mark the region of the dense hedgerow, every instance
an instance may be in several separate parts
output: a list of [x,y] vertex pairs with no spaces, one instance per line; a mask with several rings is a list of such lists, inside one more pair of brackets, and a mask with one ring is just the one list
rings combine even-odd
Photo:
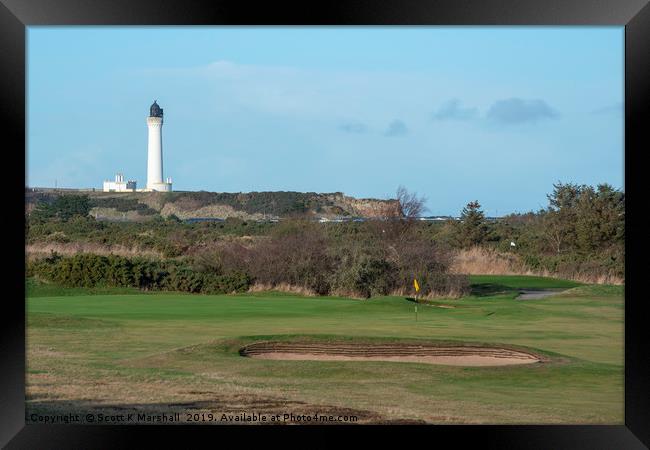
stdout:
[[292,221],[279,224],[268,236],[253,244],[246,246],[233,241],[218,242],[206,247],[196,256],[205,266],[227,271],[240,271],[250,274],[253,282],[268,286],[278,286],[287,285],[308,290],[320,295],[339,294],[366,298],[397,293],[410,293],[414,276],[422,281],[422,295],[460,295],[469,293],[469,277],[449,274],[451,254],[449,249],[415,235],[401,236],[400,240],[387,239],[382,229],[366,227],[364,232],[354,233],[353,240],[340,233],[340,228],[332,227],[330,235],[327,227],[307,221]]
[[258,236],[268,233],[274,224],[260,223],[231,218],[219,223],[204,222],[196,223],[184,223],[174,219],[157,217],[145,223],[133,222],[116,222],[100,221],[90,216],[76,215],[65,221],[57,220],[41,221],[28,216],[26,223],[26,244],[32,244],[46,242],[82,242],[110,246],[115,245],[156,251],[169,258],[188,254],[195,247],[205,242],[213,242],[228,236]]
[[247,291],[251,282],[249,275],[238,272],[224,274],[197,270],[186,262],[176,261],[155,261],[142,258],[128,258],[117,256],[104,256],[89,254],[79,254],[69,258],[54,254],[49,257],[28,262],[27,277],[35,276],[65,287],[95,287],[99,286],[134,287],[146,290],[161,290],[213,294],[218,294]]

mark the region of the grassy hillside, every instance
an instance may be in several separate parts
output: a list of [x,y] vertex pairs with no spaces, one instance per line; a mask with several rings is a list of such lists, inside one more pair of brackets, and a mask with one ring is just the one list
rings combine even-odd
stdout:
[[[372,199],[357,199],[338,193],[308,193],[289,191],[238,193],[222,193],[201,191],[195,192],[177,192],[163,193],[147,192],[125,193],[107,193],[99,191],[79,191],[78,194],[88,195],[91,200],[91,214],[99,218],[115,220],[142,221],[150,220],[156,215],[168,216],[173,215],[183,219],[196,218],[222,218],[235,217],[245,219],[252,219],[268,217],[284,217],[296,215],[315,215],[321,217],[354,216],[369,217],[392,201]],[[30,210],[38,203],[52,203],[63,193],[52,191],[28,191],[26,193],[26,209]],[[75,193],[66,191],[66,194]]]
[[[621,288],[580,286],[548,299],[523,301],[514,300],[518,288],[570,288],[571,282],[522,277],[472,277],[473,288],[477,294],[457,300],[438,300],[436,305],[420,305],[416,323],[413,303],[402,297],[384,297],[368,300],[327,297],[308,298],[278,293],[241,294],[229,296],[103,293],[95,296],[83,291],[53,291],[44,297],[43,286],[33,286],[27,298],[27,412],[129,412],[133,409],[150,412],[199,411],[215,413],[266,412],[344,412],[358,415],[362,421],[412,420],[439,423],[623,423],[623,298]],[[460,367],[394,362],[279,361],[242,358],[237,352],[245,343],[267,340],[346,340],[355,343],[410,340],[471,342],[523,346],[552,358],[549,363],[520,366],[488,367]],[[489,285],[500,285],[504,290],[489,293]]]

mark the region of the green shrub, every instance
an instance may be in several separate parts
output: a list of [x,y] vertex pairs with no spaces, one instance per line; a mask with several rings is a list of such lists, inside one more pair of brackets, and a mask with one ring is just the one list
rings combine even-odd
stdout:
[[352,292],[363,297],[368,298],[375,296],[388,295],[391,291],[397,287],[397,268],[395,264],[383,259],[368,257],[362,257],[360,260],[349,262],[349,265],[341,264],[335,278],[334,284],[336,289],[345,292]]
[[50,201],[39,201],[30,216],[35,220],[41,222],[54,219],[66,221],[76,216],[87,216],[91,208],[91,203],[89,197],[85,195],[64,194],[55,198]]
[[226,275],[214,275],[210,276],[206,275],[203,281],[201,292],[208,294],[229,293],[239,293],[247,291],[251,284],[251,279],[249,275],[241,272],[236,272]]
[[148,290],[163,290],[199,293],[219,294],[246,291],[252,282],[246,273],[236,272],[225,274],[198,271],[186,262],[172,261],[153,261],[140,258],[128,258],[116,256],[104,256],[89,254],[80,254],[65,258],[56,253],[46,258],[29,262],[26,269],[27,276],[43,278],[58,285],[66,287],[95,287],[100,286],[123,287],[135,287]]

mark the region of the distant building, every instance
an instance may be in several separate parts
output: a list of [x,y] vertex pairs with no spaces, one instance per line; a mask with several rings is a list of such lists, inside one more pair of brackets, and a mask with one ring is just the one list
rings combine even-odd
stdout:
[[131,180],[125,181],[123,174],[119,173],[115,175],[115,181],[105,180],[103,184],[103,192],[135,192],[137,183],[135,180]]

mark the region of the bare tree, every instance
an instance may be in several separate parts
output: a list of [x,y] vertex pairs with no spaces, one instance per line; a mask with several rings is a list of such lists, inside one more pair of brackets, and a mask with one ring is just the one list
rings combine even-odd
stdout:
[[418,197],[416,192],[409,192],[404,186],[400,185],[397,190],[396,197],[399,207],[399,211],[401,218],[408,220],[414,220],[421,216],[421,214],[427,210],[425,205],[426,197]]
[[411,193],[404,186],[399,186],[396,193],[396,207],[386,209],[384,220],[377,224],[381,230],[382,235],[382,239],[395,244],[402,242],[406,239],[410,232],[414,223],[426,209],[425,205],[426,197],[418,197],[416,193]]
[[421,215],[427,209],[424,205],[426,200],[424,197],[418,197],[416,193],[411,193],[404,186],[399,186],[394,201],[387,202],[381,218],[370,221],[369,225],[374,232],[376,237],[378,246],[387,259],[397,264],[401,264],[401,247],[409,241],[412,237],[413,226]]

